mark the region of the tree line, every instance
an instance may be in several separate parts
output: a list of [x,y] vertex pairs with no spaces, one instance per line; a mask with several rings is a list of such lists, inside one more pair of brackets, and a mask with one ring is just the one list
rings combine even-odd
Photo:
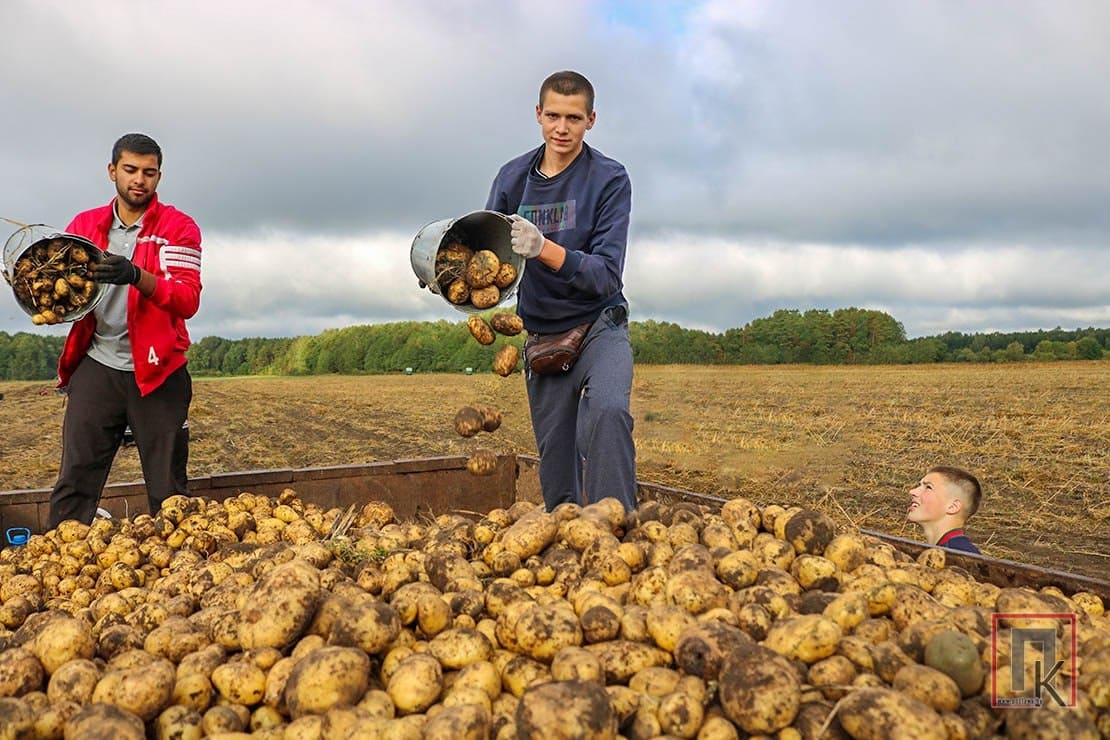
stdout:
[[[629,324],[635,362],[643,364],[899,364],[951,362],[1004,362],[1102,359],[1110,353],[1110,329],[1056,329],[1021,332],[968,334],[953,332],[907,340],[902,324],[884,312],[857,308],[832,310],[781,310],[741,327],[714,333],[651,320]],[[190,372],[195,375],[248,375],[377,374],[395,372],[456,372],[491,368],[495,353],[506,340],[521,347],[524,337],[499,337],[495,345],[483,346],[473,340],[464,322],[433,321],[351,326],[302,337],[226,339],[210,335],[194,343],[188,351]],[[63,337],[0,332],[0,380],[47,380],[54,377]]]

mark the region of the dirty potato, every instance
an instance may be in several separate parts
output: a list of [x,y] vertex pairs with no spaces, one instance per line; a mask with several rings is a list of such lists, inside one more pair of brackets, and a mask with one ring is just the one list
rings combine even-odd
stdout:
[[435,274],[441,289],[445,289],[455,281],[464,278],[467,266],[474,253],[471,248],[454,240],[443,246],[438,250],[435,260]]
[[514,336],[520,333],[524,328],[522,319],[518,315],[506,312],[498,312],[493,314],[490,320],[490,324],[493,330],[501,334],[508,336]]
[[467,461],[467,469],[471,474],[479,476],[486,476],[491,475],[496,471],[497,463],[497,454],[490,450],[485,448],[477,448]]
[[494,331],[490,324],[483,318],[479,315],[473,314],[467,318],[467,327],[474,339],[483,345],[491,345],[495,340],[495,336]]
[[470,294],[470,301],[476,308],[483,309],[491,308],[499,303],[501,299],[500,289],[493,285],[482,288],[472,288]]
[[466,283],[464,279],[460,278],[449,283],[445,289],[445,295],[451,303],[458,305],[463,305],[469,302],[471,297],[470,287]]
[[464,406],[457,411],[453,422],[456,433],[463,437],[468,438],[472,437],[482,431],[484,424],[484,419],[481,413],[475,408],[468,406]]
[[516,280],[517,274],[516,268],[510,262],[502,262],[494,279],[493,284],[502,289],[508,288]]
[[497,430],[500,426],[502,422],[502,417],[501,413],[497,408],[489,406],[479,406],[477,410],[482,415],[482,427],[483,431],[491,433]]
[[496,288],[493,284],[501,265],[500,260],[492,250],[478,250],[468,261],[465,274],[465,280],[472,289],[480,289],[492,286]]
[[503,377],[507,377],[515,372],[519,359],[519,350],[514,344],[505,344],[498,352],[494,359],[493,368],[495,372]]

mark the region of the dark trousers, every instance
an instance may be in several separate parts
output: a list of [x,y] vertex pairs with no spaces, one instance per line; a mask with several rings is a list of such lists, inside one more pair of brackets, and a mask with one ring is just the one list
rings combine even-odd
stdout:
[[565,502],[586,504],[608,497],[618,498],[628,512],[635,508],[637,489],[632,417],[629,410],[633,371],[633,360],[625,304],[606,309],[590,329],[583,343],[579,360],[566,374],[538,376],[526,370],[526,383],[532,423],[540,457],[539,474],[545,505],[548,511]]
[[140,458],[151,514],[156,513],[165,499],[176,493],[187,493],[188,428],[187,417],[192,395],[191,377],[184,366],[172,373],[160,387],[146,396],[141,396],[133,373],[111,369],[86,356],[71,378],[63,423],[61,469],[50,500],[49,528],[69,518],[91,523],[113,461],[122,441],[125,428],[130,425]]

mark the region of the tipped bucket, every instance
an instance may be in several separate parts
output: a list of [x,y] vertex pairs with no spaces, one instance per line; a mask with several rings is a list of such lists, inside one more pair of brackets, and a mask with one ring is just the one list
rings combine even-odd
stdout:
[[414,238],[410,253],[410,261],[414,272],[420,281],[454,308],[465,313],[478,313],[494,306],[479,308],[469,303],[457,304],[447,298],[445,285],[441,284],[444,276],[436,274],[436,257],[441,247],[452,242],[459,242],[476,251],[483,249],[493,251],[501,262],[512,264],[517,274],[510,285],[500,290],[500,298],[495,305],[500,305],[508,301],[515,293],[522,277],[525,265],[525,259],[511,250],[511,221],[508,216],[497,212],[484,210],[470,213],[458,218],[435,221],[424,226]]
[[102,252],[94,243],[82,236],[65,232],[43,224],[25,225],[13,233],[6,241],[3,252],[3,276],[10,286],[20,307],[37,324],[53,324],[76,321],[94,310],[104,294],[104,285],[88,280],[88,267],[101,259]]

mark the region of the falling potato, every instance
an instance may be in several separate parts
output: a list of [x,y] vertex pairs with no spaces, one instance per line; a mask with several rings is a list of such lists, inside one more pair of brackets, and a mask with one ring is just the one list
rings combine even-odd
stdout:
[[484,423],[483,415],[475,408],[468,406],[464,406],[457,411],[454,420],[454,427],[456,432],[461,436],[469,438],[474,436],[483,429]]
[[486,432],[494,432],[499,428],[502,422],[502,417],[501,413],[497,408],[489,406],[481,406],[477,409],[482,418],[482,429]]
[[517,364],[519,360],[519,350],[514,344],[506,344],[500,349],[495,357],[493,367],[494,371],[503,377],[507,377],[515,372]]
[[507,336],[514,336],[523,331],[523,321],[518,315],[505,312],[497,312],[491,318],[489,323],[494,331]]
[[467,470],[474,475],[483,476],[488,476],[495,472],[497,464],[497,455],[492,451],[485,448],[476,449],[467,462]]
[[494,331],[486,320],[477,314],[473,314],[467,318],[467,326],[472,336],[482,345],[491,345],[495,340]]

